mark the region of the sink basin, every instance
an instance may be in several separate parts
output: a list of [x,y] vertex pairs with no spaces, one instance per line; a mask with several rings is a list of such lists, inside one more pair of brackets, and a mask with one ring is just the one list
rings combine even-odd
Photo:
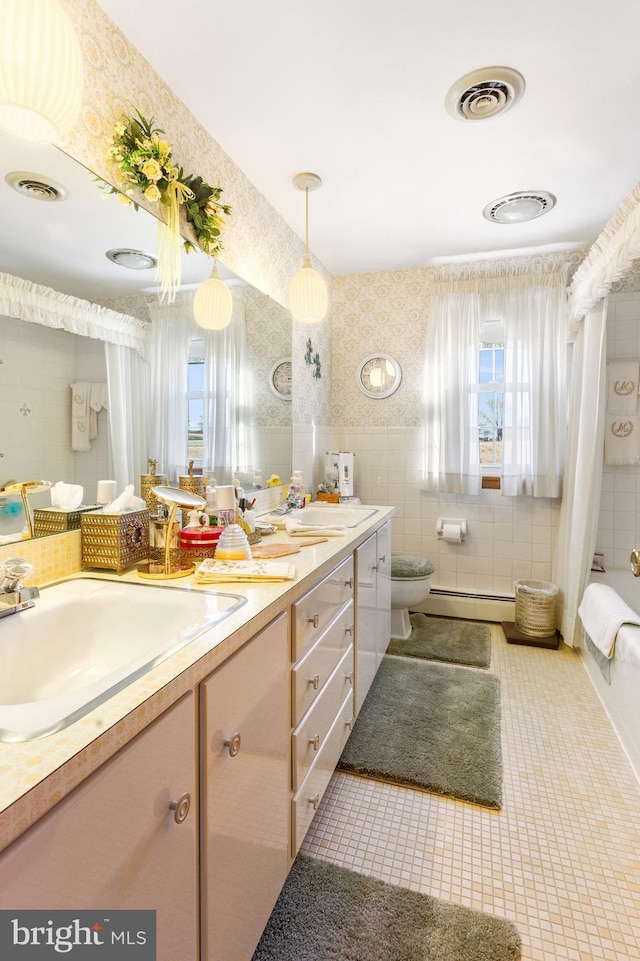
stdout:
[[14,742],[34,739],[58,731],[84,715],[224,619],[246,602],[246,598],[223,592],[190,591],[163,586],[82,578],[43,588],[34,607],[0,620],[0,741]]
[[292,518],[305,525],[314,526],[342,526],[350,528],[356,527],[375,514],[377,510],[375,507],[334,504],[319,502],[307,506],[301,509],[292,511],[287,517]]

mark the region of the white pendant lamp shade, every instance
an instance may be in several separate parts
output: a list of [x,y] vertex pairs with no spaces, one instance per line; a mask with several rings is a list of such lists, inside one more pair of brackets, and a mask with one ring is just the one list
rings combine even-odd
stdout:
[[298,189],[305,191],[305,252],[301,269],[292,278],[289,289],[289,308],[294,320],[303,323],[312,323],[319,322],[325,317],[328,307],[328,295],[325,282],[321,275],[312,268],[309,256],[308,243],[308,191],[316,189],[321,185],[321,179],[317,174],[309,173],[299,173],[293,179],[294,186]]
[[197,290],[194,299],[194,317],[200,327],[211,330],[222,330],[230,323],[233,309],[233,301],[230,289],[218,276],[217,266],[214,266],[211,276]]
[[305,254],[302,267],[294,276],[291,281],[289,291],[289,308],[294,319],[299,322],[310,323],[321,321],[327,313],[328,305],[328,296],[325,282],[319,273],[312,268],[308,254]]
[[80,115],[83,93],[83,70],[81,49],[71,21],[57,0],[0,0],[0,127],[12,134],[33,141],[45,143],[60,140],[73,126]]

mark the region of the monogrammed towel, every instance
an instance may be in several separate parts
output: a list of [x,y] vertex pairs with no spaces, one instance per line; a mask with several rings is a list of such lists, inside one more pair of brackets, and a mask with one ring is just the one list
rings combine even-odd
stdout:
[[640,464],[640,417],[620,414],[609,414],[605,415],[605,432],[604,447],[605,463],[610,465]]
[[638,381],[640,364],[638,360],[617,360],[607,363],[607,369],[608,388],[607,395],[607,411],[611,414],[635,414],[637,409],[638,391]]

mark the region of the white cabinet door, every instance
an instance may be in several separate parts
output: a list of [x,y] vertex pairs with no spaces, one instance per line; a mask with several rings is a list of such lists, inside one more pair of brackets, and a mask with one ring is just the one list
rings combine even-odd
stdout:
[[391,618],[391,522],[386,522],[376,533],[377,566],[376,601],[377,625],[377,666],[379,667],[383,657],[390,643]]
[[[183,697],[70,794],[0,855],[0,909],[151,909],[157,912],[157,961],[198,961],[197,800],[194,697],[191,693]],[[181,799],[181,807],[172,808]]]
[[378,630],[377,607],[377,540],[375,532],[356,549],[357,591],[356,648],[356,717],[359,712],[378,668]]
[[289,866],[289,782],[288,759],[289,721],[289,666],[287,617],[283,613],[201,684],[202,748],[202,961],[249,961],[285,881]]

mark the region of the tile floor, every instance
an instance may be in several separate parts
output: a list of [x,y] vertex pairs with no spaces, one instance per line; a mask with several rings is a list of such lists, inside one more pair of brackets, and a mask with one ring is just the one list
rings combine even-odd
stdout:
[[416,791],[342,774],[334,775],[302,848],[307,853],[381,879],[515,921],[523,939],[522,961],[640,961],[640,786],[577,655],[563,645],[556,651],[506,644],[500,625],[492,625],[492,671],[502,679],[503,809],[498,812]]

